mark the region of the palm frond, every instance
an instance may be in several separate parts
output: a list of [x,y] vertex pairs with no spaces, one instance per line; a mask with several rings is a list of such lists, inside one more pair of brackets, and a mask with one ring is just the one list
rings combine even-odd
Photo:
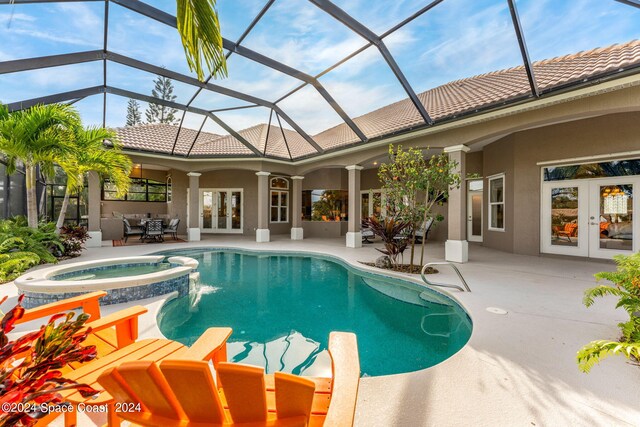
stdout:
[[226,59],[224,53],[220,28],[217,12],[215,8],[216,0],[177,0],[177,26],[185,52],[189,68],[196,73],[199,80],[205,81],[203,61],[211,75],[217,78],[227,76]]
[[615,287],[605,285],[601,285],[594,288],[587,289],[584,295],[583,302],[585,306],[590,307],[594,302],[595,298],[610,295],[621,297],[625,297],[629,294],[625,291]]
[[640,359],[640,343],[633,343],[619,342],[603,340],[591,342],[578,351],[577,356],[578,367],[583,372],[588,373],[591,368],[607,357],[614,355],[622,355],[629,359],[635,359],[636,361]]

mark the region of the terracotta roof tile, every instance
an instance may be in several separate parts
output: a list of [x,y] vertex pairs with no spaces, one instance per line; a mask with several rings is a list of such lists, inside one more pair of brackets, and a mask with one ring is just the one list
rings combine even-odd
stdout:
[[[496,105],[531,94],[524,66],[519,66],[450,82],[418,94],[419,98],[432,118],[438,120]],[[540,61],[532,63],[539,90],[545,91],[557,86],[616,71],[640,64],[640,41],[635,40],[630,42]],[[378,137],[424,124],[421,116],[408,98],[352,119],[368,138]],[[263,153],[268,133],[266,154],[289,160],[289,149],[293,159],[313,154],[315,150],[303,137],[293,130],[284,128],[286,143],[278,126],[261,124],[237,132],[246,140]],[[177,126],[155,124],[116,129],[126,148],[170,153],[176,138]],[[253,155],[252,151],[230,135],[224,136],[201,132],[191,154],[204,155]],[[345,124],[339,124],[312,137],[323,149],[333,149],[359,142],[358,136]],[[193,130],[183,128],[176,144],[175,152],[183,155],[187,153],[197,133]]]

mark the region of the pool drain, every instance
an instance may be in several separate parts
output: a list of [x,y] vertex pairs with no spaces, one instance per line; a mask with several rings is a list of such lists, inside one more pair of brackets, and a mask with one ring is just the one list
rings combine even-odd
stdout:
[[491,313],[501,315],[506,315],[508,312],[505,310],[500,308],[494,307],[487,307],[486,310]]

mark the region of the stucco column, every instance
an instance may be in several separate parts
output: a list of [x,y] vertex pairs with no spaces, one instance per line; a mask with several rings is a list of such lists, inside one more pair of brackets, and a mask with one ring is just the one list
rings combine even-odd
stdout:
[[199,186],[199,179],[202,173],[194,172],[190,172],[186,174],[189,178],[189,189],[188,212],[188,216],[187,233],[188,241],[201,241],[200,228],[200,209]]
[[102,237],[100,221],[101,215],[101,192],[100,179],[97,172],[92,171],[88,173],[88,234],[90,237],[86,242],[86,247],[101,247],[102,243]]
[[362,246],[361,221],[359,202],[360,194],[361,171],[364,167],[357,165],[352,165],[345,167],[348,171],[348,231],[346,235],[346,247],[358,248]]
[[255,173],[258,177],[258,199],[257,201],[258,205],[257,209],[258,215],[258,227],[256,231],[256,242],[270,242],[270,231],[268,227],[269,221],[269,201],[270,203],[269,194],[269,172],[260,171]]
[[302,184],[303,176],[291,176],[292,183],[291,202],[291,222],[292,226],[291,231],[291,240],[302,240],[303,238],[302,217],[301,219],[302,211]]
[[457,145],[444,148],[444,152],[448,154],[450,160],[458,163],[456,172],[460,174],[461,180],[460,188],[449,190],[448,207],[448,238],[445,244],[445,260],[453,262],[464,263],[468,261],[468,245],[466,231],[467,217],[466,204],[466,182],[465,178],[466,174],[466,153],[471,149],[464,145]]

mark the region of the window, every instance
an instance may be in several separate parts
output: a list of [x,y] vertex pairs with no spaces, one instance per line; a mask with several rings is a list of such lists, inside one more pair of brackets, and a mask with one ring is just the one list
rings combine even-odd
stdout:
[[640,175],[640,159],[630,159],[628,160],[618,160],[596,163],[589,163],[576,165],[545,167],[543,170],[543,177],[544,181],[556,181],[578,179]]
[[116,190],[114,184],[105,179],[103,184],[102,200],[138,201],[147,202],[167,202],[167,183],[143,178],[132,178],[126,196],[117,197]]
[[271,223],[284,223],[288,222],[288,191],[283,191],[271,190]]
[[272,189],[270,193],[270,222],[275,223],[285,223],[289,221],[288,216],[289,202],[289,184],[288,180],[282,177],[273,177],[270,181],[270,186]]
[[271,179],[270,184],[271,188],[278,189],[283,189],[288,190],[289,188],[289,182],[285,178],[279,177],[275,177]]
[[489,207],[488,211],[489,215],[489,230],[498,231],[505,231],[504,218],[505,205],[504,198],[504,192],[505,176],[503,174],[492,177],[489,178]]
[[345,221],[349,218],[347,217],[348,201],[348,191],[344,190],[331,190],[318,189],[314,190],[303,190],[302,195],[303,220],[332,222],[333,221]]
[[167,178],[166,189],[166,199],[167,203],[171,203],[172,201],[172,180],[171,176],[168,176]]

